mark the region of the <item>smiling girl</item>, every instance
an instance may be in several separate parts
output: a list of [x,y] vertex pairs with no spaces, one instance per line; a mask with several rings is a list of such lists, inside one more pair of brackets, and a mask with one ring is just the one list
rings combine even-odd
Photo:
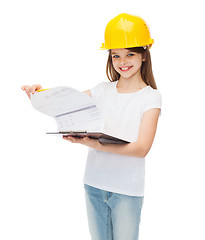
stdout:
[[[102,45],[101,49],[105,49],[109,52],[106,71],[109,82],[105,81],[101,82],[96,86],[84,92],[93,98],[97,106],[102,112],[104,119],[104,133],[129,141],[129,144],[102,144],[97,140],[91,139],[87,137],[80,139],[72,137],[64,137],[64,139],[74,143],[79,143],[89,147],[84,178],[84,183],[88,221],[91,237],[92,240],[138,240],[140,219],[144,196],[144,189],[145,157],[148,153],[152,145],[156,132],[158,120],[161,110],[161,95],[157,89],[152,70],[150,53],[149,50],[153,43],[148,27],[142,18],[125,13],[117,16],[108,23],[105,32],[105,41]],[[42,87],[40,85],[22,86],[22,88],[29,95]]]

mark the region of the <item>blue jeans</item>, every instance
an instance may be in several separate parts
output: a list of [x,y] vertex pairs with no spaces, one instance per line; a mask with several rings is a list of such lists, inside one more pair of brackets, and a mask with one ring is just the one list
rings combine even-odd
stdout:
[[124,195],[106,191],[84,184],[85,192],[86,204],[88,220],[89,228],[92,240],[138,240],[140,219],[143,202],[144,197],[132,196]]

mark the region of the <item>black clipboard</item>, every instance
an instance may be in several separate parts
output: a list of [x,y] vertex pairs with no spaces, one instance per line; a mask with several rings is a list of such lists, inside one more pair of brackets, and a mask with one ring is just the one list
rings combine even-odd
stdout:
[[126,144],[131,143],[125,140],[114,137],[100,132],[89,132],[83,131],[85,132],[77,131],[61,131],[59,132],[48,132],[45,134],[56,135],[67,136],[71,136],[79,138],[88,137],[92,139],[98,139],[98,141],[102,144]]

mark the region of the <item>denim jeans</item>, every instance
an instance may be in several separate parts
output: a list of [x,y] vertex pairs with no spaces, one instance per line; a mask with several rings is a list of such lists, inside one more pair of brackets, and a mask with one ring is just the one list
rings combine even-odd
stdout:
[[85,192],[86,204],[89,228],[92,240],[138,240],[141,211],[143,203],[144,197],[132,196],[125,195],[106,191],[84,184]]

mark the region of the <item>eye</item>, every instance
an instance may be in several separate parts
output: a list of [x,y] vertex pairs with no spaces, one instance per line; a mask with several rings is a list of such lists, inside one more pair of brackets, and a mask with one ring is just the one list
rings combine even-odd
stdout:
[[114,55],[111,57],[115,58],[119,58],[119,55]]
[[135,56],[133,55],[135,54],[132,53],[128,54],[128,56]]

